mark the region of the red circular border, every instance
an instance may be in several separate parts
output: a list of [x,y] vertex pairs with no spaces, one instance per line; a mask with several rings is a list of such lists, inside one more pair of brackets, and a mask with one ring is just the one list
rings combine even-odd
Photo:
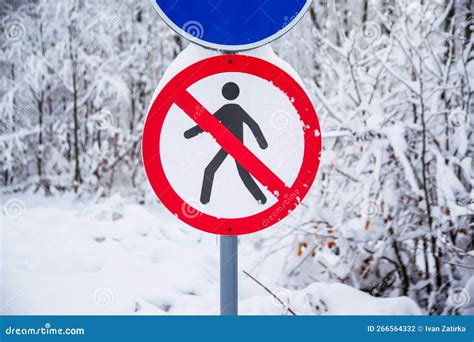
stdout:
[[[158,94],[151,107],[144,125],[142,145],[143,161],[147,176],[154,191],[166,208],[187,224],[206,232],[223,235],[240,235],[259,231],[276,223],[288,215],[300,202],[308,192],[315,178],[319,165],[319,161],[322,143],[321,139],[319,123],[316,112],[309,98],[304,90],[293,78],[280,68],[262,59],[244,55],[221,55],[202,60],[184,69],[168,82]],[[282,194],[274,205],[259,213],[250,216],[239,218],[219,218],[201,212],[184,201],[172,188],[164,172],[160,152],[160,138],[165,118],[174,102],[173,97],[200,80],[207,77],[224,72],[239,72],[253,75],[271,82],[289,97],[300,118],[304,132],[305,145],[302,165],[295,181],[286,194]]]

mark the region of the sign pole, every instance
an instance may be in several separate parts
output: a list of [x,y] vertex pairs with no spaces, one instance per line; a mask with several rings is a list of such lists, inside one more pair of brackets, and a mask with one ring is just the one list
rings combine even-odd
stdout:
[[224,316],[238,315],[238,236],[226,236],[222,235],[220,238],[220,314]]

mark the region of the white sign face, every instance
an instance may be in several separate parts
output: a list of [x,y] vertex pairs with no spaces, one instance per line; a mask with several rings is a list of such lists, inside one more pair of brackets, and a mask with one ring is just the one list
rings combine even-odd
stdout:
[[206,56],[208,52],[188,48],[177,59],[166,72],[156,92],[144,126],[142,150],[145,169],[153,190],[169,211],[191,226],[213,234],[236,235],[252,233],[277,223],[298,206],[308,192],[316,176],[322,144],[319,124],[315,110],[296,73],[268,49],[257,57],[237,54]]
[[[180,108],[174,103],[165,119],[160,142],[163,167],[171,186],[182,199],[201,212],[217,217],[236,218],[254,215],[274,205],[278,200],[266,187],[258,182],[244,170],[239,170],[233,157],[221,151],[221,147],[210,134],[205,132],[186,139],[184,133],[197,124]],[[187,91],[196,99],[212,114],[229,111],[226,115],[238,117],[242,115],[238,108],[225,105],[231,104],[238,106],[257,124],[268,146],[264,149],[259,145],[256,137],[246,122],[229,120],[236,126],[241,125],[243,129],[243,144],[282,180],[286,184],[293,184],[301,167],[304,150],[304,135],[300,117],[293,106],[290,98],[270,82],[249,74],[230,72],[210,76],[192,85]],[[230,83],[238,88],[238,96],[230,101],[224,97],[223,88]],[[263,198],[255,188],[255,184],[261,191]],[[206,167],[211,170],[204,177]],[[209,196],[209,187],[210,183],[212,187]]]

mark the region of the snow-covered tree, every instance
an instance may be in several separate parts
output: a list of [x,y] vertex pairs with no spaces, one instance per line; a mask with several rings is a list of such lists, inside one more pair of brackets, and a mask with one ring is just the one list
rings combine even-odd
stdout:
[[[472,29],[474,24],[472,2],[449,0],[418,0],[376,1],[315,0],[307,15],[289,34],[273,43],[276,52],[299,72],[317,108],[323,131],[324,148],[317,182],[300,215],[261,243],[271,249],[288,249],[288,259],[281,278],[282,285],[300,288],[316,281],[343,282],[378,296],[408,295],[430,314],[457,314],[457,309],[446,300],[454,289],[465,285],[473,274],[473,136],[473,87],[474,63]],[[3,31],[0,41],[0,150],[1,180],[4,192],[35,191],[48,195],[60,192],[76,192],[77,196],[97,198],[121,191],[144,199],[146,183],[141,160],[140,141],[143,122],[154,89],[165,69],[186,44],[160,20],[147,0],[115,2],[40,0],[23,6],[0,5],[0,21]]]

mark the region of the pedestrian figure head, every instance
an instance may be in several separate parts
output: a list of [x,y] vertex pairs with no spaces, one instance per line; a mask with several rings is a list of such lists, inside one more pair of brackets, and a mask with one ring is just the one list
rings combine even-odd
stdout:
[[240,92],[239,88],[236,83],[231,82],[229,82],[225,84],[222,89],[222,93],[225,99],[230,100],[234,100],[239,96],[239,92]]

